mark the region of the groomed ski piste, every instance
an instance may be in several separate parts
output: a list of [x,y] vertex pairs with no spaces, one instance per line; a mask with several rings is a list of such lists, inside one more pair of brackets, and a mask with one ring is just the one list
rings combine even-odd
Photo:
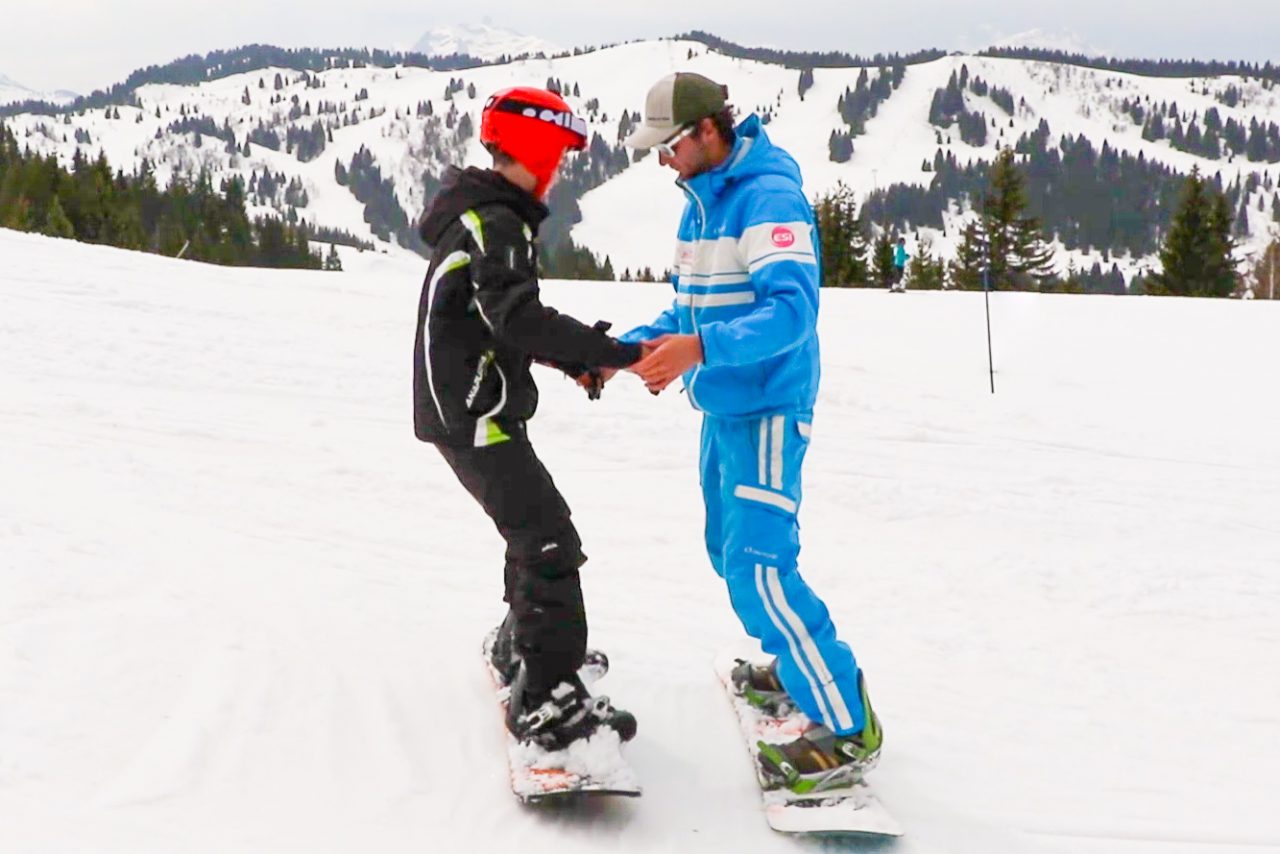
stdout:
[[[903,854],[1250,854],[1280,850],[1275,769],[1280,763],[1280,445],[1277,441],[1280,305],[1187,299],[996,294],[991,299],[997,394],[990,394],[981,293],[823,292],[823,382],[806,472],[802,568],[859,654],[887,734],[883,759],[869,779],[907,834],[894,844],[792,838],[769,831],[741,737],[710,662],[741,631],[702,552],[696,415],[674,388],[655,399],[624,374],[595,402],[548,370],[532,438],[574,510],[590,560],[583,571],[594,644],[608,651],[612,668],[597,687],[639,717],[639,736],[625,748],[644,785],[643,798],[552,809],[521,807],[511,793],[491,684],[474,650],[500,616],[501,541],[432,449],[412,438],[409,395],[414,321],[423,264],[371,254],[344,256],[347,273],[226,269],[0,230],[0,850],[9,854],[170,854],[477,851],[582,852],[891,850]],[[652,316],[671,298],[665,286],[564,282],[545,286],[549,304],[623,328]]]

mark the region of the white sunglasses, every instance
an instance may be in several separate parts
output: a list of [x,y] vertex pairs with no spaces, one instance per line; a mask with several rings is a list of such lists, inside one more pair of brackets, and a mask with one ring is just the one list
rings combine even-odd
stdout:
[[679,142],[693,133],[697,126],[697,123],[687,125],[674,135],[663,142],[657,143],[654,147],[658,153],[667,158],[674,158],[675,154],[674,149]]

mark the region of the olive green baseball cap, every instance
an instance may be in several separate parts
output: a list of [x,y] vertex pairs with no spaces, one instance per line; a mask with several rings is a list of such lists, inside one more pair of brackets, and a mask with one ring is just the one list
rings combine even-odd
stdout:
[[646,98],[643,123],[623,141],[626,146],[638,149],[647,149],[673,136],[684,126],[720,112],[727,105],[728,89],[704,76],[690,72],[676,72],[662,78],[650,88]]

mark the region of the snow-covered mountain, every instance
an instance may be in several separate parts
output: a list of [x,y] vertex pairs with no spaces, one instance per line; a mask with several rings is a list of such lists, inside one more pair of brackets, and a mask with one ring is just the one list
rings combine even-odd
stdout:
[[[940,150],[962,162],[987,159],[1045,122],[1053,140],[1069,133],[1187,174],[1194,166],[1229,183],[1257,176],[1261,181],[1243,205],[1252,232],[1238,255],[1246,259],[1267,241],[1280,165],[1226,157],[1212,159],[1172,148],[1167,140],[1149,140],[1123,104],[1175,104],[1184,121],[1211,111],[1243,126],[1280,121],[1280,88],[1242,77],[1175,78],[1146,76],[1038,61],[956,55],[908,66],[902,82],[867,122],[849,162],[832,162],[828,139],[848,129],[837,105],[865,69],[816,68],[812,86],[801,96],[796,69],[725,55],[697,41],[667,39],[636,42],[557,59],[533,59],[456,71],[434,71],[418,68],[338,67],[312,75],[278,68],[253,71],[193,86],[149,85],[137,89],[138,104],[56,118],[28,114],[7,120],[24,144],[69,161],[77,147],[88,152],[104,151],[114,167],[132,170],[149,158],[162,182],[176,172],[208,170],[214,178],[270,174],[283,180],[257,212],[289,209],[284,186],[295,181],[306,193],[291,195],[298,217],[353,233],[392,251],[403,251],[377,239],[365,219],[365,207],[336,176],[335,163],[346,165],[364,147],[410,221],[420,214],[431,182],[449,162],[483,164],[489,161],[475,134],[485,95],[505,86],[559,84],[608,148],[618,144],[624,114],[638,114],[650,83],[675,69],[694,70],[726,83],[738,109],[766,114],[768,134],[798,158],[811,197],[827,191],[842,181],[863,195],[896,183],[927,187],[935,174],[923,168]],[[669,267],[672,234],[685,198],[651,156],[616,173],[581,198],[582,221],[573,228],[573,239],[612,261],[615,271]],[[961,68],[1012,95],[1012,115],[990,97],[964,91],[965,109],[981,115],[989,128],[985,145],[973,146],[928,121],[933,96]],[[913,229],[908,247],[914,254],[917,237],[950,258],[967,212],[954,208],[945,215],[945,229]],[[285,139],[287,131],[312,133],[311,150],[324,146],[318,156],[303,163]],[[1089,267],[1100,253],[1068,252],[1058,244],[1058,266]],[[1126,276],[1152,263],[1152,258],[1114,257]],[[279,150],[247,140],[264,131],[279,138]]]
[[1072,31],[1064,30],[1057,31],[1034,28],[1028,30],[1004,36],[991,40],[989,47],[1019,48],[1032,48],[1057,51],[1076,55],[1095,56],[1103,53],[1086,44],[1080,36]]
[[65,90],[59,90],[51,93],[34,90],[0,73],[0,106],[7,104],[30,100],[41,100],[57,104],[69,103],[78,97],[76,93]]
[[435,27],[424,34],[414,45],[412,51],[431,56],[443,56],[455,54],[463,54],[490,61],[496,60],[504,56],[510,57],[541,54],[548,56],[563,52],[563,48],[538,37],[525,35],[484,22]]
[[[991,295],[998,395],[988,393],[982,294],[827,291],[822,298],[823,378],[806,465],[801,566],[859,656],[887,734],[883,759],[870,778],[907,833],[891,847],[852,840],[796,840],[767,829],[746,752],[710,663],[742,634],[722,584],[704,557],[696,415],[675,388],[654,399],[624,373],[593,403],[555,371],[536,367],[543,400],[530,433],[571,506],[590,559],[582,571],[594,642],[612,658],[602,689],[639,719],[639,735],[626,749],[646,788],[638,801],[523,810],[509,792],[499,721],[478,644],[501,613],[502,542],[433,449],[414,441],[407,402],[421,263],[365,252],[343,274],[220,267],[0,230],[0,850],[8,854],[325,854],[519,851],[523,854],[889,852],[896,854],[1267,854],[1280,844],[1275,771],[1280,765],[1280,528],[1280,451],[1274,373],[1278,304],[999,293]],[[587,321],[605,317],[621,328],[651,319],[670,298],[663,285],[548,282],[546,301]]]

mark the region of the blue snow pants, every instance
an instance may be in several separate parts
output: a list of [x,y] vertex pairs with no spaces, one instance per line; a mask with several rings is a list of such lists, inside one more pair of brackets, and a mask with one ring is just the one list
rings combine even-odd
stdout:
[[843,735],[860,731],[866,724],[857,686],[858,665],[850,647],[839,640],[825,604],[804,582],[797,568],[799,545],[798,509],[801,499],[801,468],[808,445],[811,417],[808,413],[787,413],[752,419],[730,419],[704,415],[701,438],[700,475],[706,510],[706,542],[712,565],[727,585],[731,603],[748,634],[759,640],[765,653],[779,658],[778,676],[786,691],[808,717]]

